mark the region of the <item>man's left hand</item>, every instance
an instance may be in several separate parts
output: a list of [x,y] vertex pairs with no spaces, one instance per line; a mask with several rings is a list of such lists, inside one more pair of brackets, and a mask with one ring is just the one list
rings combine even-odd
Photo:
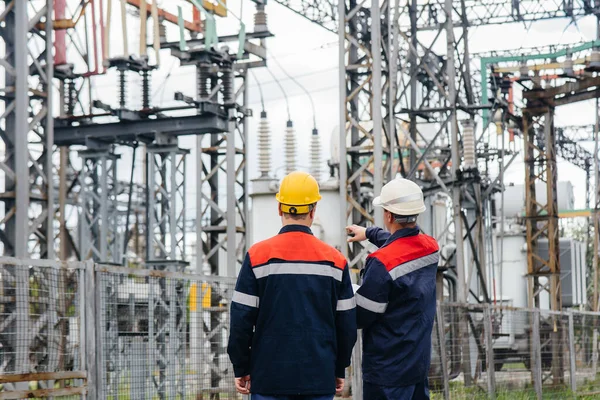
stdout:
[[344,386],[345,379],[341,378],[336,378],[336,394],[338,394],[338,395],[342,393]]
[[245,376],[237,378],[235,378],[235,386],[237,391],[241,394],[249,394],[250,392],[251,382],[250,375]]

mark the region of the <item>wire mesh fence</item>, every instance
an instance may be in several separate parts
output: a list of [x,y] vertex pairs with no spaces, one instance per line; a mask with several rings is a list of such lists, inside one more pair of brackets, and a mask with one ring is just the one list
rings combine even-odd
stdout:
[[[235,392],[233,371],[226,351],[229,323],[229,308],[236,279],[184,274],[176,263],[148,269],[136,269],[86,263],[64,263],[0,258],[0,398],[51,397],[55,399],[240,399]],[[600,327],[600,314],[573,310],[555,312],[476,304],[443,303],[438,306],[432,337],[432,360],[429,379],[433,399],[479,399],[600,398],[600,379],[598,375],[598,347]],[[352,387],[345,395],[360,399],[360,376],[361,352],[358,346],[347,381]]]
[[[0,261],[0,398],[27,398],[50,392],[56,398],[77,398],[86,391],[85,377],[85,344],[82,331],[84,325],[83,290],[84,263],[61,263],[43,260],[24,260],[2,257]],[[2,392],[11,392],[10,396]]]
[[166,271],[142,270],[105,266],[98,266],[96,280],[100,297],[99,326],[104,327],[100,333],[102,350],[99,374],[100,398],[115,399],[169,399],[236,398],[233,371],[226,351],[229,323],[229,306],[236,280],[220,277],[204,277]]

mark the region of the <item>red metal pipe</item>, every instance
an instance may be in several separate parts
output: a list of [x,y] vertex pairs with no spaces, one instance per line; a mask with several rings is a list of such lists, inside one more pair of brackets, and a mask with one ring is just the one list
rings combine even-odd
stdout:
[[[99,9],[100,23],[101,38],[102,54],[102,61],[106,60],[107,56],[108,56],[105,52],[105,24],[103,10],[104,6],[103,5],[103,0],[99,0],[99,5],[100,11]],[[102,62],[102,72],[104,72],[104,66]]]
[[[62,30],[55,30],[55,41],[54,45],[55,49],[54,64],[57,65],[62,65],[67,63],[66,48],[66,30],[60,29]],[[54,6],[55,20],[65,20],[66,0],[54,0]]]
[[95,69],[92,72],[96,75],[99,71],[99,65],[98,48],[97,31],[96,16],[95,5],[95,1],[93,0],[90,2],[92,13],[91,11],[92,21],[92,34],[93,38],[94,56],[94,65]]

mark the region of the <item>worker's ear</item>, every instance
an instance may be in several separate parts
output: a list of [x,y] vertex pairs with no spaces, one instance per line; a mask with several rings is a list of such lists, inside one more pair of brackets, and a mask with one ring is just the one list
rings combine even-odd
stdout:
[[279,202],[278,205],[278,213],[281,218],[283,215],[281,208],[281,204]]
[[309,216],[311,220],[313,220],[315,216],[316,208],[316,204],[309,213]]

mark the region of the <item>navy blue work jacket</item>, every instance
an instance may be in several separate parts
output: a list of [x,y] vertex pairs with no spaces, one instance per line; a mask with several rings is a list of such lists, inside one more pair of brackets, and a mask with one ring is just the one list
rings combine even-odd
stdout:
[[351,353],[357,337],[355,300],[346,260],[340,252],[313,236],[309,228],[297,225],[290,225],[281,229],[279,235],[254,245],[248,251],[238,278],[231,306],[231,318],[228,351],[236,377],[251,375],[251,393],[266,395],[333,395],[335,391],[335,377],[344,378],[345,369],[350,363]]
[[419,227],[402,229],[391,235],[380,228],[374,227],[367,229],[367,239],[380,248],[367,258],[362,284],[356,294],[358,327],[363,329],[363,380],[368,383],[385,386],[408,386],[422,382],[427,378],[431,356],[431,337],[436,307],[436,274],[439,260],[438,243],[431,237],[420,233]]

